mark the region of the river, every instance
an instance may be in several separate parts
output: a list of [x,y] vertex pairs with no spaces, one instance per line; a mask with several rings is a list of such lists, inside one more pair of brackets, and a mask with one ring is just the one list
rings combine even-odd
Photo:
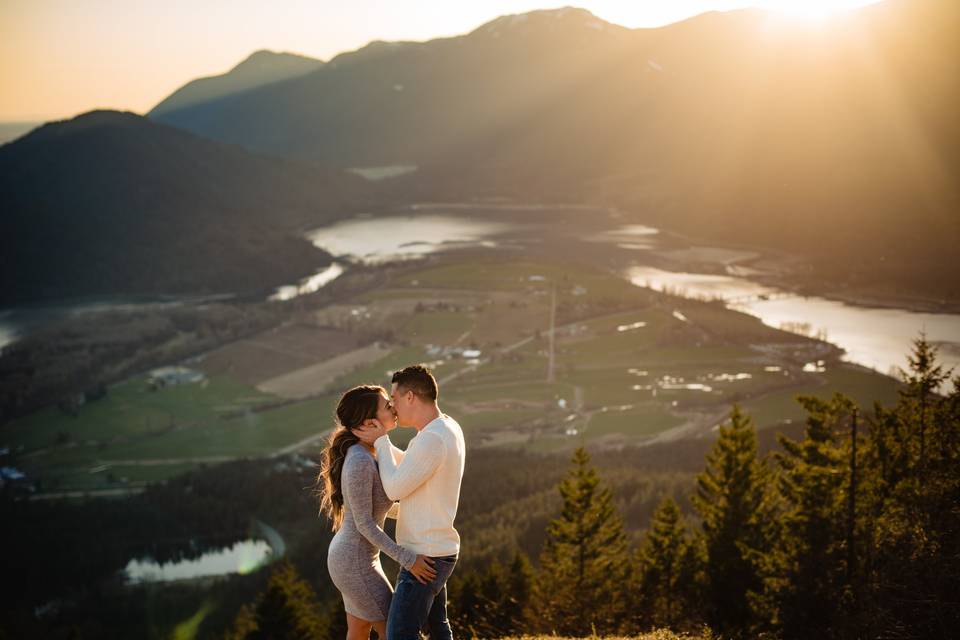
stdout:
[[[689,297],[722,299],[728,306],[754,315],[770,326],[827,340],[844,349],[848,360],[888,374],[905,365],[912,341],[922,332],[940,348],[940,362],[960,368],[960,314],[922,313],[905,309],[864,307],[819,297],[803,297],[750,279],[751,269],[737,263],[754,252],[713,247],[663,248],[658,229],[642,225],[614,224],[575,238],[585,243],[601,243],[628,256],[622,273],[634,284]],[[335,256],[335,263],[298,283],[279,288],[268,298],[282,301],[320,289],[357,263],[376,264],[394,260],[417,259],[436,252],[468,247],[486,247],[494,250],[515,241],[511,233],[532,228],[530,220],[513,221],[503,216],[491,218],[472,215],[468,207],[451,205],[448,212],[434,205],[426,212],[387,216],[360,216],[308,231],[305,236],[316,245]],[[188,303],[206,299],[96,301],[43,307],[0,310],[0,348],[51,319],[100,308]],[[651,265],[663,263],[648,258],[655,254],[677,258],[689,254],[707,258],[725,266],[727,274],[672,271]],[[536,242],[551,234],[564,234],[564,225],[540,221]]]

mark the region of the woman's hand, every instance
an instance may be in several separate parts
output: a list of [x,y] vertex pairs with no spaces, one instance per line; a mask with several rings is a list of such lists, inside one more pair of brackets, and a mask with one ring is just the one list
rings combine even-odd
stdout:
[[433,568],[434,562],[431,558],[423,555],[418,555],[415,562],[409,571],[417,580],[423,584],[427,584],[431,581],[436,578],[437,574],[435,569]]

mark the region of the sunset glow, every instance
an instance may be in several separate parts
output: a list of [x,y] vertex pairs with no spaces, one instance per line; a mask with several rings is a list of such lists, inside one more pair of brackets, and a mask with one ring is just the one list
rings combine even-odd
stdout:
[[[279,5],[258,0],[214,1],[198,4],[182,0],[172,0],[168,3],[52,0],[40,3],[22,0],[0,2],[0,21],[4,26],[4,37],[0,39],[0,122],[64,119],[98,107],[145,112],[189,80],[225,73],[256,50],[288,51],[328,61],[334,55],[362,47],[372,40],[423,40],[464,34],[501,15],[555,8],[565,3],[540,0],[491,0],[450,3],[432,0],[399,3],[386,0],[367,0],[349,4],[294,0]],[[836,11],[870,4],[870,0],[678,0],[666,4],[620,0],[586,0],[569,3],[589,10],[602,19],[631,28],[657,27],[708,11],[727,11],[753,6],[799,17],[824,17]]]

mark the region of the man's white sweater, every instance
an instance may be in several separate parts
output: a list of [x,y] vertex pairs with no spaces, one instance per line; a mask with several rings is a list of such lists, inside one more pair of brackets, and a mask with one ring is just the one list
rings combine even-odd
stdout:
[[427,425],[412,439],[405,452],[394,446],[387,435],[378,438],[375,444],[383,487],[388,497],[401,503],[397,520],[396,534],[397,544],[426,556],[445,556],[459,553],[460,537],[453,525],[457,510],[465,457],[465,445],[461,426],[453,419],[443,414]]

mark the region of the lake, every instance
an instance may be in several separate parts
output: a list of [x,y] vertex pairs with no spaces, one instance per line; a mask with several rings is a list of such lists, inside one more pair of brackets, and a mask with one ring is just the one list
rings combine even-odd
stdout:
[[439,251],[477,245],[491,247],[497,246],[492,237],[509,232],[511,224],[448,215],[424,214],[418,215],[375,217],[361,217],[345,220],[309,231],[305,236],[317,246],[337,257],[341,257],[368,264],[374,264],[401,259],[417,258]]
[[[359,216],[310,230],[305,235],[311,242],[335,256],[334,263],[298,283],[278,288],[268,299],[285,300],[316,291],[344,273],[354,264],[377,264],[390,261],[418,259],[433,253],[467,247],[498,248],[525,242],[540,242],[547,235],[592,245],[599,243],[624,255],[624,274],[632,283],[687,297],[722,299],[728,306],[754,315],[770,326],[827,340],[846,350],[846,359],[887,374],[904,365],[913,340],[924,330],[929,340],[941,345],[941,362],[960,368],[960,315],[856,306],[819,297],[801,297],[750,279],[751,269],[736,263],[757,253],[716,247],[664,247],[659,229],[643,225],[600,222],[588,235],[545,217],[533,222],[525,214],[489,216],[487,209],[472,211],[469,205],[431,205],[419,213],[384,216]],[[0,311],[0,347],[56,317],[104,308],[120,309],[125,305],[182,304],[211,298],[142,301],[115,299]],[[665,270],[652,266],[651,252],[678,260],[687,255],[724,265],[727,275]]]
[[721,299],[730,307],[756,316],[769,326],[824,339],[846,350],[845,359],[885,374],[895,372],[897,367],[906,367],[906,356],[914,339],[924,330],[930,342],[941,343],[940,362],[960,368],[960,315],[916,312],[900,309],[862,307],[818,297],[802,297],[737,276],[668,271],[648,266],[637,265],[628,269],[626,275],[635,284],[687,297]]
[[195,559],[159,564],[149,558],[133,559],[129,561],[124,570],[128,584],[135,584],[151,582],[162,582],[232,574],[245,574],[250,573],[269,563],[273,557],[273,552],[269,544],[263,540],[248,539],[235,543],[230,547],[206,553]]

